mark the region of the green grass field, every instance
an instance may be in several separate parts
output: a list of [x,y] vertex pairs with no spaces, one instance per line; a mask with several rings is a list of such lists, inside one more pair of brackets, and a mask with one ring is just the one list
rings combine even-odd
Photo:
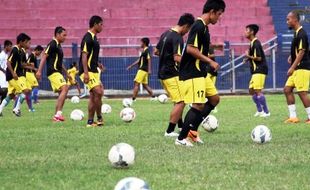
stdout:
[[[249,96],[239,97],[223,97],[218,108],[219,112],[215,114],[220,122],[220,128],[214,133],[208,133],[200,129],[205,145],[196,146],[192,148],[176,147],[174,143],[174,139],[164,138],[163,134],[168,122],[168,117],[172,104],[162,104],[139,99],[133,106],[137,114],[136,120],[129,124],[123,123],[118,116],[122,106],[120,100],[104,100],[111,105],[113,110],[111,114],[105,116],[106,126],[102,128],[92,129],[84,128],[86,121],[76,122],[69,120],[62,124],[50,122],[54,111],[54,101],[44,99],[36,108],[36,113],[28,113],[24,104],[22,118],[16,118],[11,112],[12,104],[4,112],[4,117],[0,119],[0,189],[95,189],[112,190],[117,182],[124,177],[135,176],[146,180],[153,190],[173,190],[238,189],[282,189],[310,189],[310,127],[303,123],[292,125],[282,123],[287,116],[287,111],[284,95],[268,95],[267,99],[272,114],[271,118],[265,119],[252,117],[256,109]],[[134,146],[136,153],[136,163],[131,168],[123,170],[112,168],[106,156],[111,146],[120,142],[125,142]],[[260,124],[267,125],[271,130],[273,138],[269,144],[261,145],[254,144],[251,140],[250,133],[253,128]],[[68,120],[71,111],[76,108],[81,109],[86,113],[87,105],[86,100],[74,105],[68,100],[65,106],[64,113]],[[306,114],[299,100],[297,104],[299,118],[305,120]]]

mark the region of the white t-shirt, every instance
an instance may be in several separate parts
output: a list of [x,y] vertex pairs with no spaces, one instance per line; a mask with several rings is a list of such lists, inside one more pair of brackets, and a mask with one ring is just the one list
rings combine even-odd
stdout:
[[[7,54],[3,51],[0,54],[0,67],[5,70],[7,69],[7,60],[9,55]],[[3,88],[7,88],[8,86],[8,82],[6,80],[6,74],[1,71],[0,72],[0,87]]]

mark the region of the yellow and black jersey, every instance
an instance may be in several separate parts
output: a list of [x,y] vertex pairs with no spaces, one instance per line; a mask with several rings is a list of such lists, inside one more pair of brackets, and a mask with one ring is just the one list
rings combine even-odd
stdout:
[[184,43],[182,36],[175,30],[172,28],[161,35],[160,39],[156,47],[159,51],[160,53],[159,57],[159,61],[158,78],[162,80],[168,79],[174,77],[179,76],[179,63],[175,62],[174,60],[174,56],[177,55],[181,56],[182,54]]
[[46,61],[47,67],[47,76],[49,76],[56,72],[61,73],[62,73],[62,67],[64,54],[60,43],[55,39],[53,39],[48,45],[45,51],[45,54],[48,56]]
[[[21,61],[22,65],[25,65],[27,63],[27,59],[26,50],[23,48],[22,47],[20,53],[21,51]],[[22,68],[23,70],[23,76],[25,76],[27,69]]]
[[88,70],[89,72],[98,73],[97,66],[98,68],[98,63],[100,47],[99,43],[97,39],[96,35],[89,31],[84,35],[82,42],[81,43],[81,52],[79,68],[79,75],[83,74],[84,70],[82,60],[82,53],[87,53],[87,62]]
[[[22,61],[22,55],[21,51],[22,51],[18,46],[14,46],[11,52],[9,58],[8,56],[8,60],[11,64],[13,70],[17,75],[19,77],[24,75],[22,65],[21,59]],[[13,79],[13,77],[10,71],[7,68],[6,75],[6,80],[9,81]]]
[[148,72],[148,60],[151,59],[150,53],[148,47],[146,47],[141,54],[139,60],[139,70],[142,70]]
[[[34,63],[32,64],[34,64],[34,68],[38,68],[37,58],[34,53],[31,53],[28,58],[27,63],[28,64]],[[27,72],[35,72],[35,71],[28,69]]]
[[309,53],[309,46],[308,37],[306,31],[301,27],[295,32],[291,47],[291,55],[292,63],[296,60],[297,54],[298,54],[300,50],[305,50],[305,53],[301,61],[298,65],[296,69],[303,69],[310,70],[310,57],[308,51]]
[[249,55],[255,57],[261,57],[261,61],[258,61],[250,60],[250,70],[252,74],[263,74],[267,75],[268,73],[268,67],[266,61],[265,55],[263,49],[263,48],[260,41],[256,38],[254,38],[251,42],[250,44]]
[[[206,64],[207,73],[211,74],[213,76],[217,76],[218,74],[218,72],[208,64]],[[215,51],[214,53],[214,49],[215,48],[209,47],[209,49],[208,57],[212,60],[215,61],[215,58],[214,57],[210,58],[209,56],[212,55],[214,55]]]
[[[207,26],[201,18],[198,18],[193,25],[189,33],[188,40],[186,46],[192,46],[198,48],[198,49],[203,55],[208,56],[209,50],[210,40],[210,36],[209,31]],[[187,53],[187,51],[184,51],[181,62],[180,67],[180,80],[185,80],[202,77],[205,77],[207,72],[205,64],[210,64],[201,61],[198,59]]]

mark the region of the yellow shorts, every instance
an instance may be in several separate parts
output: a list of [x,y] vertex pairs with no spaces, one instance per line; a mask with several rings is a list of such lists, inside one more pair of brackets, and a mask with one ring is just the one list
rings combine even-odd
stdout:
[[253,74],[249,84],[249,89],[260,90],[262,90],[264,87],[266,76],[265,74]]
[[310,71],[308,70],[299,69],[299,70],[294,71],[293,75],[290,76],[287,81],[285,85],[286,86],[292,87],[296,88],[297,92],[302,92],[307,91],[309,90],[310,78]]
[[72,86],[77,84],[77,82],[74,78],[73,80],[69,80],[67,81],[67,85]]
[[8,82],[8,95],[15,94],[15,95],[18,94],[22,93],[23,91],[27,89],[26,84],[26,82],[24,77],[19,77],[18,80],[13,79]]
[[[205,91],[206,97],[209,97],[214,96],[218,94],[217,90],[215,86],[214,80],[212,80],[212,77],[206,77],[205,80]],[[215,78],[216,80],[216,77]]]
[[169,96],[172,102],[176,103],[184,101],[183,94],[181,90],[182,83],[183,82],[179,80],[179,77],[171,77],[173,78],[166,79],[161,81],[163,88],[165,89]]
[[38,82],[36,78],[34,73],[30,72],[26,72],[26,75],[27,85],[31,87],[31,88],[39,86],[38,83]]
[[[101,86],[100,74],[98,73],[88,72],[89,77],[89,81],[88,84],[85,84],[87,87],[89,91],[93,89],[94,87]],[[80,77],[81,80],[84,81],[84,75],[83,73]]]
[[190,79],[183,81],[183,91],[184,101],[186,104],[195,103],[205,103],[206,101],[206,82],[204,77],[202,77],[198,78]]
[[66,86],[66,81],[61,73],[56,72],[54,73],[47,78],[50,80],[50,81],[52,88],[54,92],[59,92],[62,86],[63,87],[65,84]]
[[134,80],[135,82],[144,84],[148,84],[148,72],[142,70],[138,70],[138,71]]
[[213,76],[212,74],[208,73],[207,76],[207,78],[210,78],[214,85],[216,84],[217,76]]

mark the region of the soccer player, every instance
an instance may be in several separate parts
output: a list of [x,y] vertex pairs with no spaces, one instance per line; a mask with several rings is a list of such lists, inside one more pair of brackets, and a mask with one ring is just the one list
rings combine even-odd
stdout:
[[76,62],[74,62],[70,65],[70,69],[68,69],[68,73],[71,77],[71,79],[67,81],[67,85],[68,83],[69,87],[72,86],[76,86],[77,89],[80,97],[81,93],[81,92],[79,84],[76,80],[76,75],[77,75],[79,71],[78,72],[78,67]]
[[[89,23],[89,30],[84,36],[81,43],[81,53],[79,69],[79,74],[81,79],[87,87],[90,93],[88,107],[88,116],[87,127],[100,127],[104,125],[102,114],[101,115],[102,98],[104,91],[103,86],[100,79],[100,75],[98,71],[98,66],[99,68],[98,62],[100,49],[100,45],[97,39],[97,34],[103,30],[103,19],[99,16],[95,15],[90,18]],[[97,115],[97,122],[94,121],[95,112]]]
[[137,61],[127,67],[127,70],[131,69],[133,66],[138,65],[139,65],[139,67],[138,71],[134,80],[134,84],[133,95],[132,100],[135,101],[139,90],[139,85],[142,84],[144,89],[147,90],[147,91],[151,97],[151,100],[155,100],[156,98],[153,93],[152,89],[149,87],[148,82],[148,78],[151,73],[151,58],[149,50],[149,46],[150,42],[149,38],[142,38],[141,41],[141,48],[143,49],[143,53],[142,51],[141,55]]
[[32,94],[30,102],[31,101],[32,103],[32,99],[35,104],[39,103],[38,102],[38,94],[39,88],[38,90],[39,85],[37,80],[35,76],[36,71],[37,73],[38,67],[38,62],[37,58],[41,55],[44,49],[43,48],[41,45],[37,45],[34,50],[29,56],[27,61],[27,65],[32,68],[27,70],[29,71],[26,72],[26,78],[29,84],[32,88]]
[[12,42],[8,40],[5,40],[4,43],[4,48],[0,54],[0,104],[6,98],[8,90],[8,81],[7,83],[6,78],[7,60],[9,55],[12,49]]
[[13,47],[13,48],[9,57],[7,61],[6,80],[8,81],[8,95],[2,102],[0,106],[0,115],[2,115],[2,110],[3,112],[4,107],[8,105],[11,99],[15,98],[16,95],[18,98],[18,100],[15,107],[14,106],[13,113],[18,117],[22,116],[21,115],[20,107],[26,95],[30,93],[26,86],[26,80],[24,76],[24,69],[22,64],[23,58],[23,52],[22,48],[27,49],[30,47],[31,39],[27,34],[23,33],[22,33],[17,36],[17,45]]
[[266,77],[268,73],[268,68],[263,48],[260,42],[257,38],[256,35],[259,30],[259,26],[255,24],[251,24],[246,26],[245,32],[245,36],[250,42],[250,47],[245,56],[246,60],[245,62],[249,61],[250,63],[250,69],[252,76],[249,86],[249,92],[252,97],[253,101],[256,105],[257,111],[254,116],[257,117],[265,117],[265,118],[270,116],[270,113],[267,104],[266,99],[262,91],[264,87]]
[[293,89],[296,88],[298,94],[303,104],[305,109],[308,116],[306,123],[310,124],[310,101],[308,97],[308,93],[310,80],[310,64],[309,45],[307,33],[303,28],[300,23],[300,14],[296,11],[291,11],[287,16],[287,23],[289,28],[294,30],[294,37],[292,41],[291,48],[291,54],[288,60],[290,67],[287,73],[288,78],[284,88],[284,93],[286,97],[288,106],[289,114],[289,118],[284,123],[298,123],[299,121],[296,111],[295,100],[293,92]]
[[63,60],[64,54],[61,45],[66,39],[67,35],[66,29],[61,26],[55,27],[54,38],[48,45],[43,55],[42,56],[39,68],[36,74],[37,79],[41,79],[43,69],[45,64],[47,65],[47,75],[53,90],[55,92],[59,94],[56,104],[55,110],[55,114],[53,117],[53,121],[58,122],[63,122],[65,119],[62,114],[62,111],[68,91],[68,86],[64,77],[62,73],[66,73],[66,77],[70,77],[67,73],[67,71],[63,64]]
[[183,37],[186,33],[187,34],[195,20],[192,14],[186,13],[180,17],[177,25],[162,34],[160,39],[156,47],[155,51],[155,55],[159,55],[159,62],[158,77],[161,81],[163,87],[166,91],[174,104],[174,106],[170,114],[170,119],[168,127],[165,133],[165,136],[170,137],[175,137],[179,134],[174,132],[177,123],[181,130],[183,125],[182,116],[183,110],[185,106],[181,90],[181,85],[179,79],[179,64],[180,62],[184,44]]
[[[207,0],[203,9],[203,13],[200,18],[197,19],[191,28],[186,46],[181,60],[180,69],[180,78],[183,82],[184,102],[187,104],[192,104],[192,106],[185,116],[183,128],[174,144],[189,147],[194,145],[186,139],[190,130],[197,131],[200,124],[203,120],[214,108],[219,102],[219,96],[213,82],[207,78],[205,78],[206,74],[205,64],[208,64],[216,70],[220,68],[219,64],[208,58],[210,40],[210,36],[208,28],[208,24],[216,24],[220,18],[224,11],[226,6],[224,0]],[[197,133],[196,137],[192,138],[193,141],[199,143],[203,143]],[[208,102],[206,104],[206,97],[208,98]]]

